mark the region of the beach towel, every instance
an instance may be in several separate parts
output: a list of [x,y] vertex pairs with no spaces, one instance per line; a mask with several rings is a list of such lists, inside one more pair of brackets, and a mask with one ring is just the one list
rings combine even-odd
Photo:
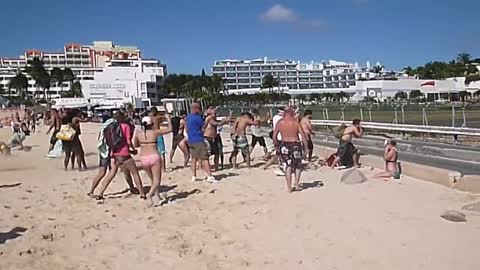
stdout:
[[[105,137],[105,133],[106,128],[110,126],[110,129],[117,121],[114,119],[109,119],[103,123],[102,124],[99,134],[97,148],[99,153],[102,158],[108,158],[110,154],[110,148]],[[119,126],[118,123],[117,126]]]
[[63,154],[63,147],[62,142],[61,140],[57,140],[55,144],[53,149],[45,156],[48,158],[57,158],[62,156]]

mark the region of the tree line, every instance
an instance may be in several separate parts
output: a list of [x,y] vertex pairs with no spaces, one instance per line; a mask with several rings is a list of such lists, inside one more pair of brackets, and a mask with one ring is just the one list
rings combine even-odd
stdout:
[[[34,58],[31,60],[27,61],[27,65],[24,69],[19,69],[17,73],[9,82],[7,96],[8,100],[13,103],[30,103],[41,100],[48,102],[51,98],[50,87],[55,86],[60,86],[60,95],[63,97],[82,97],[81,85],[79,81],[76,80],[72,70],[68,68],[61,69],[57,67],[54,68],[49,71],[45,67],[43,62],[38,58]],[[28,79],[25,74],[29,75],[35,82],[36,91],[33,95],[29,95],[28,90]],[[70,89],[67,91],[63,91],[63,82],[69,82]],[[14,90],[16,94],[15,98],[12,97],[11,90]],[[5,95],[5,90],[0,88],[0,94]],[[43,93],[41,99],[39,93]]]
[[448,62],[437,61],[433,61],[429,62],[424,65],[413,68],[409,66],[403,69],[405,73],[410,76],[414,76],[420,79],[432,79],[438,80],[445,79],[451,77],[466,77],[465,85],[473,81],[480,81],[480,73],[476,67],[480,62],[480,58],[472,59],[471,55],[467,53],[459,53],[456,58]]

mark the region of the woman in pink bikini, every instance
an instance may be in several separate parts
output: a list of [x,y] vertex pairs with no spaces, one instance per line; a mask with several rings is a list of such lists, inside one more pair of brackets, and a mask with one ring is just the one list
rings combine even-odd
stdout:
[[[159,189],[161,181],[162,171],[162,165],[160,155],[157,149],[157,140],[158,136],[167,134],[172,131],[172,127],[170,119],[167,113],[166,118],[168,124],[168,128],[153,129],[154,126],[152,117],[146,116],[142,118],[142,130],[136,132],[134,140],[134,147],[140,147],[140,153],[141,167],[149,176],[152,182],[150,190],[146,196],[153,205],[159,205],[160,202]],[[155,194],[159,202],[154,204],[153,199]]]

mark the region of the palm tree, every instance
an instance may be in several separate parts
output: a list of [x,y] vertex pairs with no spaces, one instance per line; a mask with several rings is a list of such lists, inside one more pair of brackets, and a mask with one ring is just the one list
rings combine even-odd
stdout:
[[380,76],[382,71],[383,71],[384,67],[385,66],[377,65],[375,66],[371,69],[373,73],[374,72],[376,75]]
[[213,93],[220,93],[225,94],[224,92],[225,90],[223,81],[222,77],[221,77],[216,74],[215,74],[213,75],[212,76],[210,82],[211,83],[211,87],[213,91]]
[[324,96],[325,101],[327,102],[334,98],[334,95],[331,93],[327,93],[329,92],[323,94]]
[[269,90],[269,92],[273,92],[273,88],[275,85],[275,80],[273,76],[269,74],[263,77],[262,82],[261,88],[268,88]]
[[344,100],[345,99],[347,99],[347,103],[349,101],[350,97],[350,95],[343,91],[339,92],[337,95],[338,99],[340,102]]
[[402,70],[407,74],[407,75],[412,77],[416,75],[417,75],[417,73],[416,69],[413,68],[409,66],[407,66],[407,67]]
[[34,96],[40,95],[39,94],[39,89],[44,83],[46,79],[46,74],[48,74],[45,69],[42,62],[39,58],[36,57],[26,63],[29,65],[26,67],[26,71],[35,82],[35,85],[37,89],[35,92]]
[[60,85],[61,90],[60,94],[61,93],[63,92],[63,88],[64,76],[63,72],[60,68],[56,67],[55,68],[54,67],[50,73],[50,75],[51,83],[55,84],[58,87]]
[[407,93],[403,91],[400,91],[396,93],[394,97],[395,100],[398,100],[403,101],[408,99],[408,95]]
[[75,79],[75,77],[72,70],[69,68],[65,68],[62,72],[63,78],[63,82],[69,82],[71,86],[72,84]]
[[464,66],[468,65],[471,61],[471,55],[463,52],[458,54],[457,57],[456,61],[460,64]]
[[65,92],[61,92],[62,97],[83,97],[82,88],[81,83],[78,81],[76,81],[72,83],[70,87],[70,90]]
[[416,100],[418,103],[419,98],[423,97],[423,93],[419,90],[412,90],[409,94],[409,98],[412,100]]
[[28,99],[28,93],[27,95],[26,93],[28,86],[28,81],[27,77],[23,74],[22,73],[18,73],[17,75],[10,80],[8,87],[9,89],[9,93],[8,97],[10,101],[10,97],[11,93],[10,89],[15,89],[17,93],[18,97],[19,95],[21,99],[24,99],[26,94]]
[[303,104],[306,99],[306,95],[302,94],[301,94],[297,96],[297,98],[299,101],[302,106]]
[[460,91],[459,94],[460,100],[463,102],[465,102],[471,94],[469,92],[465,91]]
[[43,98],[46,103],[47,100],[47,89],[48,91],[50,87],[51,79],[49,74],[44,68],[39,75],[36,80],[36,85],[41,88],[43,89]]

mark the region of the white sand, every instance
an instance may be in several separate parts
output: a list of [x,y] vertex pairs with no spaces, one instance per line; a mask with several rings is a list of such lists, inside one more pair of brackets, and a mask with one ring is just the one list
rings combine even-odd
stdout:
[[[180,169],[166,174],[162,184],[173,188],[167,195],[178,196],[195,193],[162,207],[148,208],[136,197],[124,198],[124,194],[117,195],[100,204],[85,195],[95,174],[98,161],[95,149],[97,129],[95,125],[84,125],[82,138],[91,170],[86,172],[64,172],[61,159],[48,160],[43,157],[47,149],[48,138],[43,131],[28,138],[26,144],[34,146],[31,152],[14,152],[8,160],[0,156],[0,269],[191,269],[366,269],[370,270],[401,269],[469,270],[480,269],[480,258],[476,257],[480,243],[480,216],[468,215],[467,223],[452,223],[439,217],[444,210],[460,210],[462,206],[480,200],[477,196],[452,190],[435,184],[404,177],[401,184],[372,181],[357,185],[345,185],[338,182],[343,172],[322,168],[305,172],[302,178],[305,183],[320,181],[325,185],[287,195],[283,178],[274,176],[272,172],[259,169],[226,170],[215,174],[223,176],[220,184],[191,183],[189,169]],[[126,184],[120,174],[106,193],[113,193],[125,190]],[[26,229],[19,237],[5,241],[7,232],[15,227],[22,227]],[[0,129],[0,140],[6,141],[9,129]],[[374,171],[361,169],[370,179]],[[175,166],[183,163],[178,152]],[[227,141],[226,153],[230,151],[232,145]],[[144,183],[149,185],[149,179],[144,175]],[[4,187],[16,183],[22,184],[15,187]]]

